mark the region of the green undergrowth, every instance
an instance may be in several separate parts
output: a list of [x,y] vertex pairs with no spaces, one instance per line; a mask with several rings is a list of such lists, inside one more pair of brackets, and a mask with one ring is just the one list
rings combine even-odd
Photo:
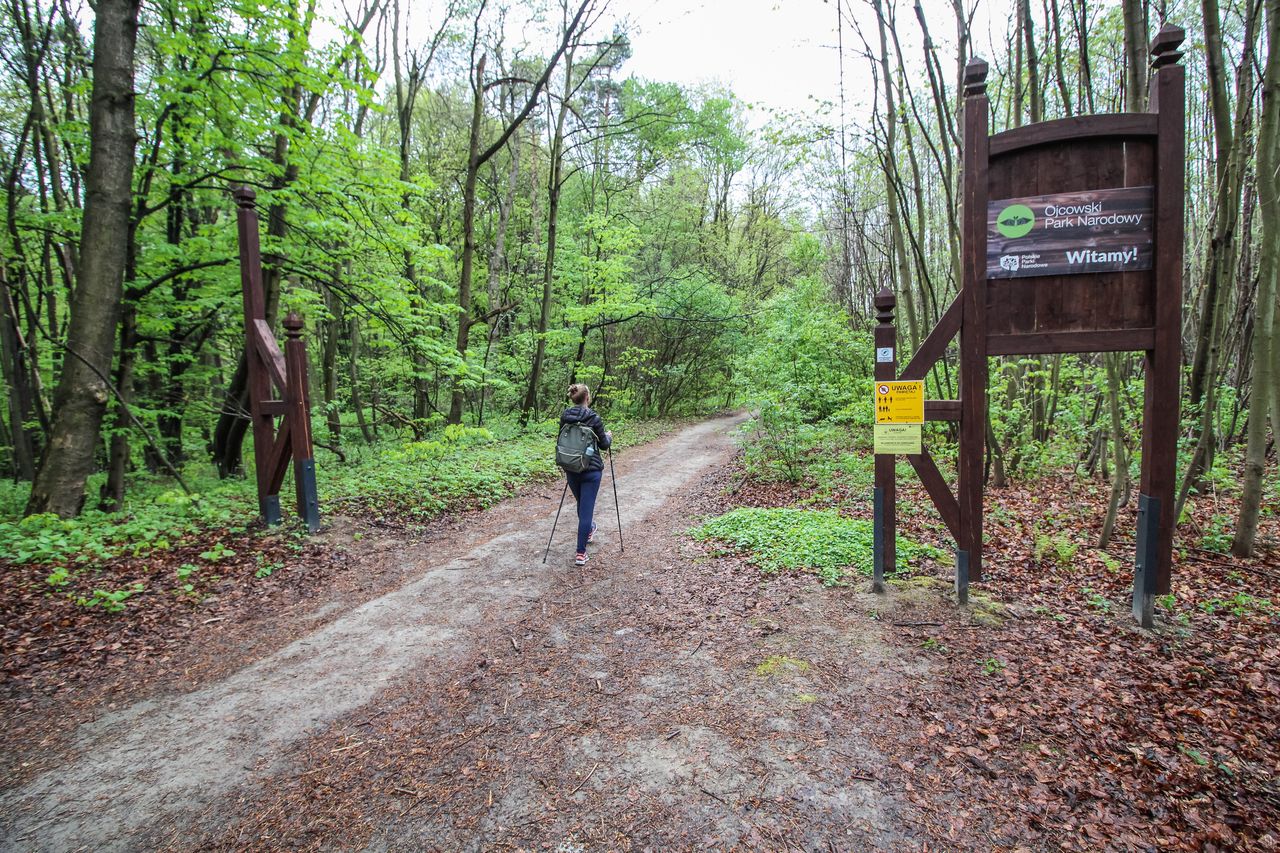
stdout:
[[[874,486],[874,456],[870,445],[871,429],[865,424],[836,419],[814,424],[805,424],[779,414],[777,408],[762,408],[760,415],[742,426],[742,466],[747,475],[760,482],[787,482],[810,485],[814,488],[813,503],[842,502],[851,497],[858,501],[870,501]],[[915,472],[904,456],[896,458],[896,469],[899,482],[915,478]],[[941,453],[943,467],[948,447],[941,436],[934,434],[926,440],[936,454]]]
[[148,481],[118,514],[88,509],[75,519],[62,519],[52,513],[21,517],[28,486],[18,488],[6,483],[0,502],[0,559],[15,563],[65,563],[94,564],[122,556],[134,556],[171,548],[204,529],[216,527],[231,533],[244,532],[250,521],[250,485],[238,480],[222,482],[212,477],[188,479],[195,492],[190,495],[157,481]]
[[[851,574],[871,575],[872,571],[873,527],[871,521],[845,518],[833,511],[781,508],[740,508],[706,522],[690,532],[698,540],[721,540],[739,552],[744,552],[765,572],[773,573],[786,569],[812,571],[827,585],[841,584]],[[924,557],[941,557],[936,549],[899,536],[897,542],[897,570],[905,571]]]
[[554,474],[553,441],[550,428],[540,427],[500,437],[486,428],[449,427],[428,439],[377,448],[376,452],[363,451],[357,464],[328,466],[317,476],[322,501],[380,507],[411,517],[425,519],[457,506],[487,507],[512,494],[521,484]]
[[[350,511],[425,520],[451,509],[490,506],[529,482],[554,476],[554,439],[557,423],[553,418],[522,430],[509,423],[487,428],[445,427],[422,441],[392,441],[344,447],[346,463],[327,450],[317,449],[317,484],[322,514]],[[192,494],[185,493],[171,480],[141,473],[132,480],[123,512],[109,513],[90,508],[75,519],[62,519],[49,513],[22,518],[29,484],[0,483],[0,562],[95,566],[113,559],[165,551],[197,540],[204,531],[239,534],[249,531],[257,516],[256,488],[251,477],[219,480],[208,466],[192,464],[183,473]],[[647,441],[672,427],[671,422],[649,421],[613,426],[615,447],[620,449]],[[280,489],[286,518],[293,515],[293,485],[291,474]],[[101,476],[90,479],[88,493],[96,496]],[[252,446],[245,446],[245,460],[252,460]]]

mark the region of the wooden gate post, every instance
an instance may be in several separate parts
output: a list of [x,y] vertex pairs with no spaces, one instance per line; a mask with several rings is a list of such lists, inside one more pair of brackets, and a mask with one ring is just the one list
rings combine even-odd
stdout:
[[270,526],[281,522],[281,513],[278,495],[270,489],[270,459],[275,433],[274,415],[264,403],[271,398],[271,379],[261,349],[254,345],[258,333],[257,322],[261,319],[265,325],[265,302],[262,275],[258,217],[255,207],[256,194],[249,187],[239,187],[233,193],[237,206],[237,219],[244,316],[248,397],[254,443],[255,471],[261,518]]
[[[896,571],[896,457],[891,454],[874,454],[873,541],[873,593],[885,593],[884,573]],[[874,344],[876,352],[873,374],[875,380],[897,380],[896,329],[893,322],[896,299],[889,287],[883,287],[874,298],[877,322],[874,332]]]
[[1185,70],[1179,63],[1184,30],[1166,23],[1151,43],[1152,69],[1149,91],[1149,109],[1157,114],[1154,257],[1155,306],[1154,347],[1145,351],[1145,382],[1142,451],[1133,609],[1134,616],[1145,628],[1153,625],[1154,595],[1170,591],[1175,502],[1176,449],[1180,406],[1181,312],[1184,222],[1185,164]]
[[960,397],[961,413],[958,472],[959,533],[956,560],[956,591],[960,603],[967,603],[969,580],[981,580],[983,537],[983,485],[988,373],[986,316],[987,296],[987,252],[986,225],[988,201],[989,105],[985,84],[989,65],[977,58],[969,60],[964,72],[962,225],[964,237],[962,252],[962,282],[963,316],[960,332]]
[[293,460],[295,487],[298,511],[311,533],[318,531],[320,526],[316,475],[311,430],[309,385],[305,345],[301,338],[304,320],[295,312],[290,312],[284,321],[286,333],[285,355],[287,384],[286,389],[286,417],[290,424],[289,435]]
[[[261,518],[270,526],[282,522],[279,492],[291,458],[293,462],[298,512],[312,533],[320,526],[310,415],[310,402],[305,345],[301,338],[302,317],[291,312],[284,322],[287,340],[283,355],[265,316],[265,302],[262,279],[258,219],[254,204],[255,192],[245,186],[235,190],[244,312],[247,384],[254,439],[255,470]],[[274,418],[281,417],[278,433]],[[272,390],[279,391],[279,397],[272,397]]]

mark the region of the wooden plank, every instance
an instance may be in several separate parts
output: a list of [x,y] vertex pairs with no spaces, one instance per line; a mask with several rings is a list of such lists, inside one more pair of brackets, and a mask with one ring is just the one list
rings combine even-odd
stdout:
[[[1016,283],[1003,280],[989,280],[987,298],[987,333],[1010,333],[1014,331],[1013,315],[1022,313],[1019,309],[1018,300],[1029,293],[1025,288],[1014,289]],[[991,197],[1008,197],[1028,191],[1028,186],[1034,191],[1035,183],[1028,185],[1025,181],[1025,170],[1018,165],[1027,157],[1017,156],[992,164],[988,174],[988,186]]]
[[1155,339],[1155,329],[1149,328],[1042,332],[989,336],[987,340],[987,351],[989,355],[1023,355],[1128,351],[1144,351],[1151,347]]
[[269,448],[267,464],[269,494],[278,495],[292,456],[292,441],[290,420],[287,416],[282,422],[273,442]]
[[[1130,139],[1100,141],[1093,154],[1093,166],[1089,175],[1091,182],[1098,186],[1151,186],[1152,216],[1154,220],[1154,186],[1150,183],[1138,183],[1128,171]],[[1114,306],[1110,304],[1107,283],[1114,281],[1113,275],[1120,275],[1114,272],[1110,275],[1094,276],[1091,285],[1082,295],[1081,323],[1066,328],[1093,329],[1127,328],[1120,324]],[[1150,276],[1150,268],[1154,266],[1153,255],[1147,266],[1146,274]],[[1154,243],[1154,221],[1150,228],[1153,249]],[[1127,301],[1131,294],[1120,294],[1121,299]],[[1146,252],[1141,245],[1134,247]]]
[[960,527],[960,506],[928,452],[925,448],[921,455],[910,455],[906,457],[916,472],[921,482],[951,534],[958,544],[961,540]]
[[901,380],[923,380],[933,366],[944,354],[950,342],[960,330],[963,313],[963,304],[962,295],[956,296],[899,375]]
[[[1155,325],[1155,276],[1154,268],[1143,273],[1127,274],[1109,280],[1111,298],[1106,303],[1107,318],[1114,320],[1105,326],[1100,321],[1097,328],[1129,328]],[[1125,145],[1125,179],[1136,184],[1156,185],[1155,162],[1156,156],[1154,140],[1143,140]]]
[[1012,321],[1012,303],[1016,297],[1015,290],[1021,288],[1024,293],[1027,287],[1024,283],[998,279],[988,281],[987,312],[987,326],[989,334],[1008,334],[1013,332]]
[[1145,113],[1122,113],[1090,116],[1077,116],[1015,128],[990,137],[990,155],[993,161],[1023,149],[1067,140],[1079,141],[1094,137],[1133,136],[1155,136],[1157,131],[1156,116]]
[[925,421],[957,421],[961,419],[961,400],[925,400]]
[[282,400],[274,399],[268,400],[260,401],[260,409],[263,414],[269,415],[275,417],[283,416],[287,411],[286,403]]
[[256,319],[254,323],[254,344],[273,384],[283,396],[286,388],[286,376],[284,358],[276,342],[274,335],[265,319]]
[[[1036,330],[1037,301],[1039,292],[1039,282],[1029,286],[1027,281],[988,280],[988,305],[987,329],[989,334],[993,329],[1008,333],[1032,332]],[[1034,196],[1055,185],[1042,182],[1043,158],[1061,155],[1057,149],[1047,151],[1023,151],[992,164],[989,193],[1000,193],[999,197]],[[988,226],[989,206],[984,212],[984,230]],[[988,233],[985,238],[988,248],[984,263],[988,263],[990,238]]]

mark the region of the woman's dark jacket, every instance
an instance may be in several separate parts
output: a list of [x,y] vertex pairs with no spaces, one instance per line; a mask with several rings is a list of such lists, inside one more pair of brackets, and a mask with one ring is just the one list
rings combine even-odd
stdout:
[[[576,405],[563,410],[560,419],[560,425],[576,423],[584,423],[596,434],[599,450],[603,451],[610,449],[611,441],[607,434],[602,420],[598,413],[588,407]],[[604,466],[603,454],[597,454],[591,459],[590,466],[591,470],[602,470]]]

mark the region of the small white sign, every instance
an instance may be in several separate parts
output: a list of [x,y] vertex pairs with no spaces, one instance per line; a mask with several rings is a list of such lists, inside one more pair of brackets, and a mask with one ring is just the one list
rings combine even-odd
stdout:
[[876,350],[876,360],[880,363],[891,363],[894,359],[894,349],[891,347],[883,347]]

